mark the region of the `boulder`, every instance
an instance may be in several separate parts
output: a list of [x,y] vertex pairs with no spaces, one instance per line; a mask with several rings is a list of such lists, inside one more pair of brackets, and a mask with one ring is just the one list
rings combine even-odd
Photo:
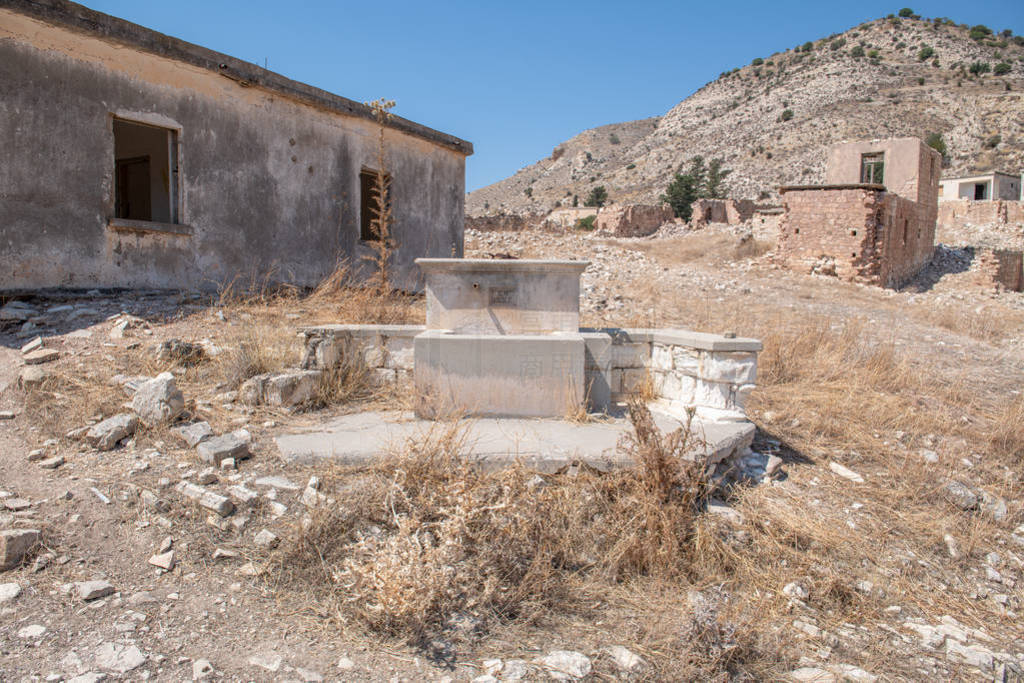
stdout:
[[32,389],[41,388],[47,381],[53,377],[53,373],[50,369],[38,366],[26,366],[21,371],[19,377],[19,386],[25,390]]
[[157,424],[172,421],[184,411],[184,398],[182,393],[176,385],[174,377],[171,373],[162,373],[155,378],[146,382],[139,387],[132,401],[132,410],[147,424]]
[[172,430],[174,434],[181,438],[188,447],[195,447],[200,443],[213,435],[213,431],[208,422],[202,421],[176,427]]
[[86,432],[85,439],[97,449],[103,451],[113,450],[121,441],[135,433],[139,426],[139,419],[133,415],[126,413],[109,418],[95,425]]

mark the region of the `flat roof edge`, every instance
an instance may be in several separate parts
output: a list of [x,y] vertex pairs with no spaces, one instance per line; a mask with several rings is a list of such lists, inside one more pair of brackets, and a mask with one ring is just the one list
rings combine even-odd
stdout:
[[[125,44],[153,54],[196,66],[237,81],[241,87],[256,87],[275,92],[305,104],[337,113],[376,121],[373,110],[366,105],[286,77],[253,64],[156,31],[114,16],[99,12],[67,0],[0,0],[0,7],[78,32]],[[391,116],[388,127],[454,150],[466,156],[472,155],[474,150],[472,143],[398,116]]]
[[861,189],[877,191],[886,191],[886,187],[881,184],[824,184],[820,185],[803,185],[779,186],[779,194],[792,191],[829,190],[838,190]]

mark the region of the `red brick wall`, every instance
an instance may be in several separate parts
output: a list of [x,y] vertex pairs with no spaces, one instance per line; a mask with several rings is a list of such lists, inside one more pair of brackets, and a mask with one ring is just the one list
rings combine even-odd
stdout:
[[974,284],[987,289],[1005,289],[1011,291],[1024,291],[1024,256],[1021,251],[984,249],[976,249],[970,270],[971,278]]

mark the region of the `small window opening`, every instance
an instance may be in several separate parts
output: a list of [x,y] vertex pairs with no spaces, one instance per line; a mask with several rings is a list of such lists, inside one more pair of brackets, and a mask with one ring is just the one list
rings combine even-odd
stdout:
[[851,232],[851,236],[857,236],[857,232],[856,230],[852,230]]
[[861,182],[867,184],[884,184],[884,153],[872,153],[862,155],[861,174]]
[[908,219],[904,219],[903,230],[903,244],[906,245],[908,240],[908,231],[909,223]]
[[179,186],[178,179],[178,131],[118,119],[113,120],[115,181],[115,218],[175,224],[179,222],[178,209]]
[[795,234],[799,234],[801,229],[797,228],[794,230]]
[[360,240],[365,241],[379,241],[380,237],[378,223],[381,217],[379,198],[382,190],[390,205],[390,196],[391,175],[383,175],[383,188],[380,187],[380,175],[377,171],[365,170],[360,173]]

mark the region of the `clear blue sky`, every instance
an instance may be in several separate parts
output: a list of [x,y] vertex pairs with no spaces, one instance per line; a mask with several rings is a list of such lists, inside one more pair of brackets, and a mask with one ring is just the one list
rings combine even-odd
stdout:
[[[804,2],[794,0],[710,2],[589,2],[549,0],[416,2],[407,0],[363,0],[359,2],[178,0],[171,2],[128,0],[85,0],[86,6],[272,69],[286,76],[361,102],[383,97],[397,100],[396,114],[473,142],[477,150],[467,163],[467,191],[492,183],[547,155],[560,142],[593,126],[660,115],[726,69],[749,64],[751,60],[899,11],[904,5],[873,0]],[[984,24],[997,31],[1008,28],[1024,34],[1024,0],[993,0],[968,3],[943,1],[906,3],[924,17],[946,16],[959,23]]]

